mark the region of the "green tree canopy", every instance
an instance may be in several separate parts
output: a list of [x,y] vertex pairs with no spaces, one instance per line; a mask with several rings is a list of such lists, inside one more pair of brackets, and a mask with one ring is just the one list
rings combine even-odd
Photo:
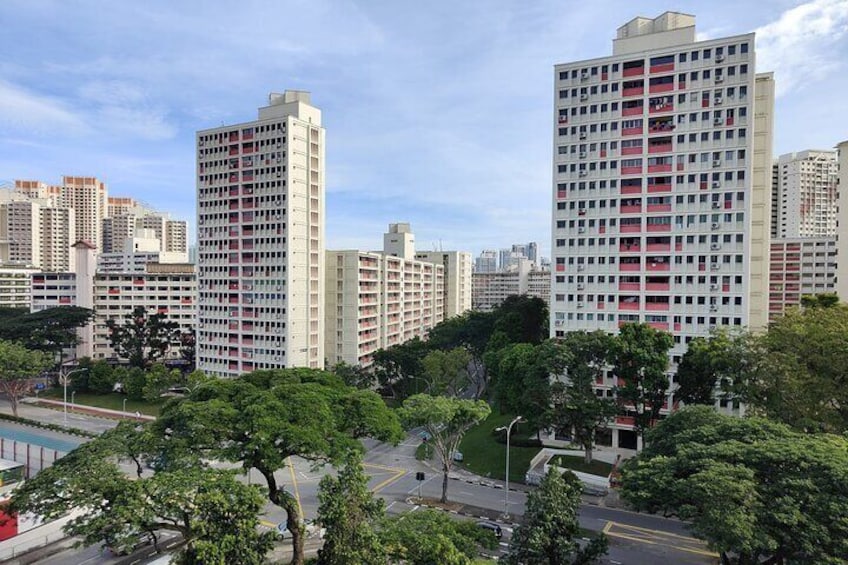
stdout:
[[295,497],[278,483],[275,473],[287,466],[289,457],[297,456],[317,464],[342,462],[351,451],[361,449],[359,438],[368,437],[397,443],[403,435],[397,416],[371,391],[350,389],[331,373],[309,369],[255,371],[233,380],[213,380],[196,387],[187,398],[166,404],[156,424],[161,434],[186,449],[210,458],[240,463],[245,470],[256,468],[267,482],[269,500],[287,512],[287,527],[292,534],[295,565],[303,563],[303,524]]
[[429,393],[434,394],[457,395],[469,385],[469,373],[468,369],[471,362],[471,356],[466,349],[458,347],[447,351],[435,350],[428,353],[422,360],[423,376],[430,388]]
[[32,389],[32,379],[41,375],[53,365],[53,361],[48,353],[29,350],[16,342],[0,341],[0,391],[9,399],[13,414],[17,418],[19,401],[24,396]]
[[327,475],[321,479],[318,496],[319,500],[318,521],[326,530],[323,547],[318,552],[318,565],[347,565],[353,563],[364,565],[378,565],[387,563],[387,558],[382,544],[376,533],[375,525],[384,515],[384,502],[368,489],[368,476],[364,473],[360,455],[353,451],[348,461],[339,471],[338,476]]
[[557,565],[594,563],[606,553],[608,543],[602,533],[592,540],[582,549],[578,542],[581,537],[578,513],[582,492],[582,484],[569,470],[563,475],[551,469],[542,480],[540,487],[529,494],[522,524],[515,531],[512,538],[510,553],[505,562],[511,565]]
[[179,342],[179,327],[176,322],[168,320],[165,314],[159,313],[149,314],[144,307],[138,306],[131,313],[126,315],[123,323],[118,323],[114,320],[107,320],[107,327],[110,333],[109,338],[112,347],[119,356],[128,360],[132,367],[145,368],[162,359],[172,344]]
[[407,399],[399,411],[400,416],[406,428],[423,427],[428,433],[441,467],[443,478],[441,502],[447,502],[448,478],[453,462],[453,456],[464,434],[473,426],[486,419],[491,411],[489,405],[481,400],[460,399],[453,397],[436,397],[425,394],[418,394]]
[[673,344],[672,336],[665,332],[657,330],[646,324],[626,324],[621,327],[612,349],[612,364],[614,373],[620,381],[616,389],[616,395],[622,408],[634,417],[634,427],[638,434],[643,434],[657,419],[667,399],[669,384],[669,378],[666,372],[668,368],[668,352]]
[[[258,518],[264,500],[256,486],[248,486],[235,479],[233,472],[207,468],[196,458],[179,462],[175,459],[161,473],[144,473],[144,463],[162,455],[158,450],[162,446],[145,426],[125,422],[94,440],[82,445],[25,483],[14,492],[10,510],[19,513],[30,512],[52,521],[75,509],[80,513],[64,527],[67,534],[81,537],[81,544],[90,545],[95,543],[131,549],[140,533],[148,534],[155,542],[163,530],[178,532],[186,542],[178,557],[178,562],[188,564],[261,564],[273,544],[273,534],[260,532]],[[132,462],[137,470],[134,476],[126,475],[117,464],[125,461]]]
[[733,334],[722,328],[708,338],[698,337],[690,341],[678,367],[676,375],[678,384],[675,397],[686,404],[696,404],[715,405],[717,392],[724,400],[732,401],[743,395],[754,366],[751,347],[751,338],[747,333]]
[[385,519],[380,525],[379,536],[389,556],[391,563],[406,563],[410,565],[471,565],[478,554],[480,546],[490,549],[497,547],[497,541],[491,531],[478,528],[474,522],[453,520],[449,515],[437,510],[423,509],[414,512],[408,512],[402,515]]
[[552,401],[551,422],[554,427],[561,432],[573,434],[574,442],[583,447],[587,464],[592,461],[592,455],[597,431],[606,427],[608,422],[618,411],[613,399],[598,396],[595,391],[595,385],[603,378],[604,370],[608,363],[615,339],[602,330],[591,332],[569,332],[560,341],[562,354],[559,363],[565,367],[565,379],[551,384],[551,397]]
[[622,475],[622,496],[639,511],[660,512],[691,521],[693,533],[722,555],[723,563],[742,565],[769,563],[839,563],[848,552],[848,439],[826,434],[811,435],[794,432],[785,425],[758,418],[739,418],[722,415],[705,406],[686,407],[670,416],[648,433],[648,446],[637,457],[624,464]]
[[498,376],[495,385],[495,397],[502,412],[521,415],[533,430],[538,433],[550,424],[551,410],[551,374],[562,373],[561,367],[557,370],[556,364],[562,362],[563,352],[557,343],[549,341],[538,345],[527,343],[518,343],[502,349],[499,354]]
[[417,337],[406,342],[376,351],[374,355],[374,366],[373,370],[383,394],[400,401],[422,389],[425,385],[419,381],[423,371],[422,361],[428,352],[428,345]]
[[64,349],[75,346],[78,342],[76,330],[85,325],[92,319],[94,314],[93,310],[74,306],[62,306],[29,313],[27,309],[9,308],[0,309],[0,339],[19,342],[28,349],[50,353],[54,359],[59,356]]

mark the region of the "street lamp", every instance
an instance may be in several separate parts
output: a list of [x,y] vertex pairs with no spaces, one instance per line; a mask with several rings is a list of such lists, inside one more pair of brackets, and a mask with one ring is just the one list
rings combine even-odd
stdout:
[[122,407],[122,411],[126,416],[126,404],[128,399],[124,397]]
[[504,518],[509,517],[509,465],[510,461],[509,456],[510,438],[511,430],[514,424],[522,421],[522,416],[516,416],[510,423],[508,426],[502,426],[495,429],[495,431],[502,431],[506,430],[506,463],[505,486]]
[[74,406],[75,406],[75,391],[72,391],[71,394],[71,405]]
[[68,425],[67,412],[67,387],[70,376],[74,374],[83,372],[88,371],[88,368],[79,368],[71,371],[67,373],[62,377],[63,383],[64,392],[63,403],[63,417],[64,425],[67,426]]

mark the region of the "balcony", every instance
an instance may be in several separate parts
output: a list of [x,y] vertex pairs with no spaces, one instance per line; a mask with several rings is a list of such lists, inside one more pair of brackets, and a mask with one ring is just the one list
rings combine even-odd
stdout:
[[671,142],[666,143],[650,144],[648,147],[648,153],[651,154],[669,152],[673,151],[673,147]]
[[622,147],[621,151],[621,155],[643,155],[643,146],[639,145],[640,146],[634,146]]
[[639,126],[640,127],[622,128],[621,133],[622,136],[641,135],[643,134],[643,127]]
[[642,186],[625,185],[620,186],[620,194],[624,195],[627,194],[640,194],[642,190]]
[[674,82],[668,82],[666,83],[650,85],[649,88],[649,92],[653,94],[654,93],[659,93],[673,91],[674,89]]
[[623,77],[627,77],[640,76],[644,75],[645,67],[643,66],[639,66],[637,67],[624,68],[622,74]]
[[665,184],[648,184],[647,192],[651,193],[672,192],[672,185],[669,183]]
[[619,291],[640,291],[640,283],[636,282],[619,282],[618,287]]
[[670,212],[673,206],[669,203],[667,204],[647,204],[647,212]]
[[666,322],[648,322],[648,325],[653,328],[659,330],[664,331],[668,331],[670,325]]
[[648,165],[648,173],[653,173],[672,172],[672,164],[660,164]]
[[626,97],[631,96],[644,95],[644,86],[635,87],[625,88],[622,91],[622,95]]
[[646,266],[646,270],[652,272],[666,272],[670,271],[670,263],[666,262],[648,262]]
[[637,175],[642,174],[642,165],[639,166],[621,167],[621,175]]
[[641,224],[622,224],[620,227],[620,233],[641,233]]
[[620,207],[620,213],[625,214],[637,213],[641,213],[642,209],[641,205],[624,205]]
[[[646,311],[667,311],[671,308],[668,302],[646,302],[645,307]],[[667,330],[667,324],[666,327]]]
[[659,224],[653,224],[649,223],[647,226],[647,232],[671,232],[671,223]]
[[665,283],[653,282],[646,282],[646,291],[670,291],[670,283],[666,282]]
[[674,62],[664,64],[654,65],[650,67],[650,73],[653,74],[673,72],[674,70]]
[[[635,418],[631,416],[615,416],[615,424],[621,426],[635,426]],[[623,385],[618,385],[621,386]]]
[[639,244],[627,244],[623,243],[619,245],[619,251],[623,253],[638,253],[642,250]]
[[618,307],[619,310],[634,311],[638,311],[640,306],[638,300],[633,302],[619,302]]
[[641,271],[641,264],[637,262],[638,263],[619,263],[619,272],[637,272]]
[[621,114],[623,116],[627,116],[642,115],[644,112],[644,105],[637,105],[639,106],[627,107],[623,107]]

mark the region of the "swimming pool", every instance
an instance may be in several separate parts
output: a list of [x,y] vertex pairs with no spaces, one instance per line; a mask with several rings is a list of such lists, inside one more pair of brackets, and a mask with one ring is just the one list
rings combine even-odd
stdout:
[[85,441],[83,438],[76,439],[71,437],[65,439],[61,439],[40,434],[11,425],[4,423],[0,423],[0,437],[4,438],[7,444],[12,441],[17,441],[47,448],[62,452],[70,452]]

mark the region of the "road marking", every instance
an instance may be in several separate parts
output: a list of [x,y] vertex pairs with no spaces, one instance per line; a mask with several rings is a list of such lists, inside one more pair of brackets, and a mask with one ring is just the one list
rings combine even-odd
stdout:
[[375,463],[363,463],[363,467],[371,467],[383,470],[394,472],[402,471],[406,472],[406,469],[396,467],[392,467]]
[[395,474],[377,485],[372,489],[372,493],[377,493],[391,484],[395,482],[408,473],[406,469],[401,469],[397,470]]
[[297,479],[294,472],[293,463],[290,456],[287,459],[287,463],[290,473],[296,501],[299,513],[299,515],[303,520],[303,511],[301,503]]
[[[716,558],[720,557],[717,553],[699,548],[707,546],[702,540],[677,534],[608,521],[603,530],[604,535],[652,545],[663,546],[682,551]],[[613,528],[627,532],[613,531]]]

